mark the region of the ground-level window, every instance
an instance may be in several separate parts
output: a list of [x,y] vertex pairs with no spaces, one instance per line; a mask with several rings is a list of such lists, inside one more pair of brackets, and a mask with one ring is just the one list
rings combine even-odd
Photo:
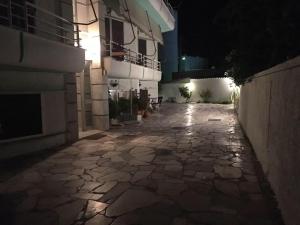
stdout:
[[1,94],[0,97],[0,140],[2,140],[21,137],[33,135],[42,133],[42,124],[41,101],[41,94]]

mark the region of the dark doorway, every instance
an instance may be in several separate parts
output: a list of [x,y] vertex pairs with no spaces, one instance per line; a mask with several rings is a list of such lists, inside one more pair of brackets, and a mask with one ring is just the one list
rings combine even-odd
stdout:
[[146,40],[144,39],[139,39],[138,42],[138,51],[141,55],[139,57],[139,64],[142,65],[143,63],[143,56],[146,55],[147,49],[146,44]]
[[0,140],[2,140],[33,135],[42,133],[42,125],[41,102],[41,98],[40,94],[5,94],[0,96]]

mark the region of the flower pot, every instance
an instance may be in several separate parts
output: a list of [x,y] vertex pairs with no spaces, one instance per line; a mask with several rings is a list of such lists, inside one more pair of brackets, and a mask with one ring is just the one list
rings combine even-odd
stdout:
[[119,125],[119,120],[117,119],[111,119],[111,125]]
[[142,116],[143,115],[139,114],[137,116],[137,121],[140,121],[138,122],[142,121]]
[[147,118],[148,116],[148,112],[146,111],[144,111],[143,118]]

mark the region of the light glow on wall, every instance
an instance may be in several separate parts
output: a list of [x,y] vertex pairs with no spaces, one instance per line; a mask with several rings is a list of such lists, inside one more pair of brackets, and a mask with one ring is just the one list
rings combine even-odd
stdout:
[[101,55],[101,47],[99,34],[98,34],[95,32],[81,32],[80,34],[81,40],[82,38],[81,42],[82,48],[85,49],[85,59],[88,60],[92,60],[94,64],[95,63],[100,63]]
[[190,90],[188,91],[192,91],[191,92],[195,90],[195,85],[191,80],[190,83],[185,84],[185,88],[186,87]]

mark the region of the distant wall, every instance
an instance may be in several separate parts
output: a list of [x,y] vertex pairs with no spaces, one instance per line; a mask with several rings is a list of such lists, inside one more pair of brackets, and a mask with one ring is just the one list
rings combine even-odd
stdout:
[[210,99],[211,102],[218,102],[229,101],[232,93],[232,81],[228,78],[211,78],[207,79],[192,79],[186,80],[180,83],[178,82],[167,83],[162,85],[159,96],[163,96],[163,102],[171,98],[175,98],[177,102],[183,102],[186,100],[181,97],[178,88],[186,86],[192,91],[191,101],[197,102],[202,100],[199,93],[207,89],[211,91],[212,96]]
[[255,75],[253,80],[241,87],[240,100],[238,115],[241,124],[253,147],[267,177],[275,193],[286,224],[291,225],[299,224],[300,218],[300,177],[299,173],[300,169],[300,73],[300,56],[291,60],[259,73]]

